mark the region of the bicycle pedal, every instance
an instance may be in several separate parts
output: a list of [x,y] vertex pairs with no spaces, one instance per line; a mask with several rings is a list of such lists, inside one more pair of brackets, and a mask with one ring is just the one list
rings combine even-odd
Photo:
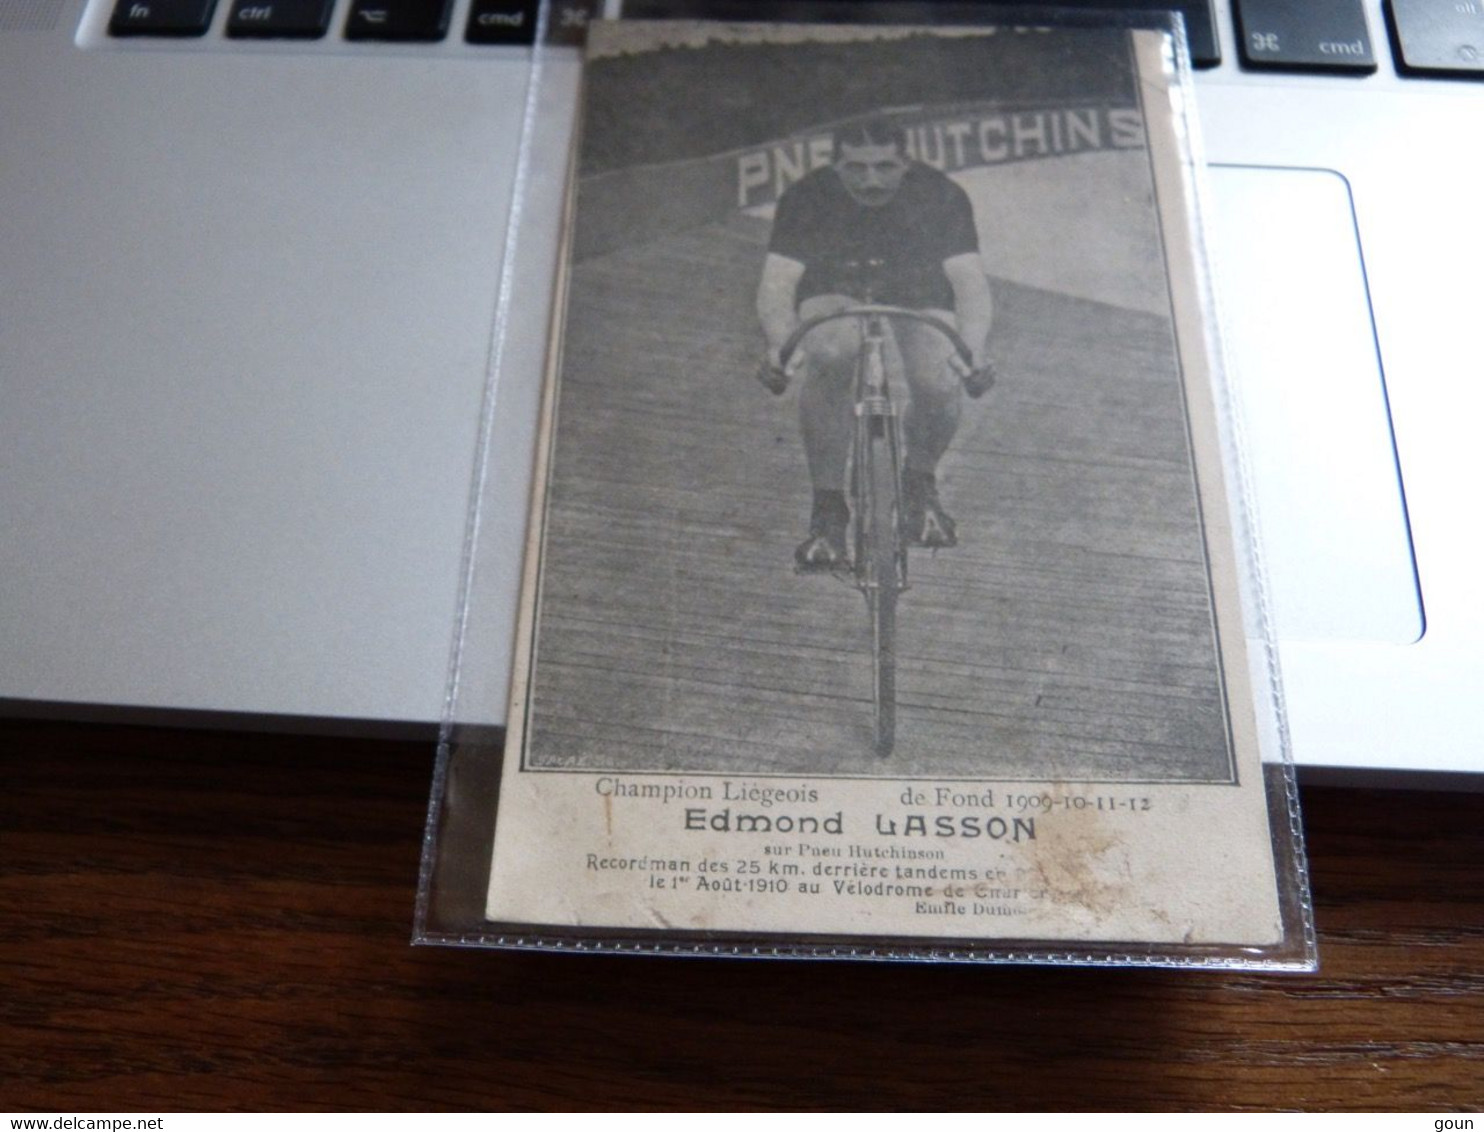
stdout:
[[928,549],[935,550],[951,548],[957,546],[956,531],[950,528],[942,526],[930,517],[924,524],[917,537],[913,541],[915,545]]
[[795,551],[794,558],[796,573],[828,573],[839,569],[847,560],[847,555],[842,551],[837,551],[830,541],[821,535],[813,535]]

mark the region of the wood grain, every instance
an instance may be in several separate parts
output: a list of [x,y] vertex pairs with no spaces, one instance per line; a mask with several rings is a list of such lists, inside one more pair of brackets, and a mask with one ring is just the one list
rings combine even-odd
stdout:
[[1304,793],[1323,970],[1310,976],[673,960],[418,949],[408,945],[432,744],[28,722],[0,723],[0,1107],[57,1111],[253,1108],[918,1108],[1479,1109],[1484,1106],[1484,798],[1465,794],[1314,789]]

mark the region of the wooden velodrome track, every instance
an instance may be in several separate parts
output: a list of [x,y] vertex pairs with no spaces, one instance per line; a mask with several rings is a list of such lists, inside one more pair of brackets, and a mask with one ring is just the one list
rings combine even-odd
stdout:
[[945,503],[959,521],[960,546],[934,554],[916,551],[899,613],[898,750],[886,761],[872,754],[869,628],[861,594],[833,578],[794,575],[791,554],[806,528],[810,494],[791,393],[775,400],[752,378],[761,350],[752,301],[767,235],[765,222],[741,217],[581,262],[574,269],[551,488],[529,750],[532,766],[768,774],[914,775],[964,779],[1226,779],[1228,763],[1204,564],[1168,323],[1152,316],[996,282],[998,388],[966,406],[961,430],[938,475]]

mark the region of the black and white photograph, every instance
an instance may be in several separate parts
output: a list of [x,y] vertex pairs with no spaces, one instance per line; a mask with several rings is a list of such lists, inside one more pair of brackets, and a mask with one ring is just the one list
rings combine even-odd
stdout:
[[553,324],[517,660],[485,911],[492,922],[675,930],[1261,945],[1283,936],[1243,617],[1176,117],[1169,36],[1123,29],[969,29],[637,22],[598,23],[589,41],[560,291]]
[[525,759],[529,767],[771,774],[1220,782],[1233,777],[1211,598],[1150,163],[1129,37],[1119,30],[950,34],[896,29],[788,31],[618,23],[588,62],[544,532]]

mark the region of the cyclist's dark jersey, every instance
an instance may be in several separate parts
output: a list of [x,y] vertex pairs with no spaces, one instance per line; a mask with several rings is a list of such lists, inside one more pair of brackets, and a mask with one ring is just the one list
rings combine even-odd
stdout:
[[797,293],[798,302],[821,293],[861,297],[859,273],[848,266],[879,258],[885,265],[877,275],[873,301],[917,309],[932,308],[952,310],[955,299],[942,262],[956,255],[979,252],[970,198],[950,177],[916,161],[907,170],[897,194],[884,205],[873,207],[860,204],[851,196],[832,167],[816,170],[789,188],[778,202],[769,251],[804,264],[806,268]]

